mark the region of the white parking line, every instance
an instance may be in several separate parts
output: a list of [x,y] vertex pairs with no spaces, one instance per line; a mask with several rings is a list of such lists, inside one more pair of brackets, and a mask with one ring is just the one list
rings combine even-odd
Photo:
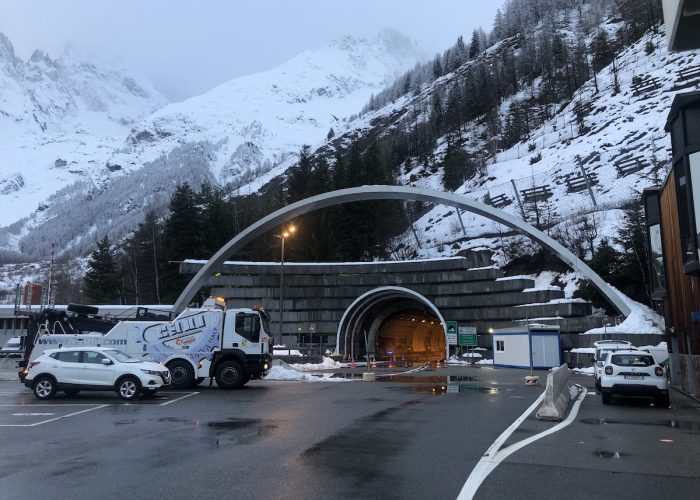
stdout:
[[193,392],[172,400],[160,404],[160,406],[164,406],[181,400],[186,398],[192,396],[199,394],[199,392]]
[[484,480],[502,461],[513,453],[539,439],[562,429],[571,424],[576,417],[580,406],[586,396],[587,390],[583,388],[566,419],[553,427],[540,433],[513,444],[504,449],[499,449],[503,444],[517,428],[544,399],[544,391],[535,402],[498,437],[485,453],[472,471],[458,496],[458,500],[471,500]]
[[[50,419],[30,424],[0,424],[0,427],[32,427],[56,421],[65,418],[67,418],[81,414],[96,410],[110,406],[111,405],[106,404],[95,407],[82,410]],[[59,405],[62,406],[70,406],[68,405]]]

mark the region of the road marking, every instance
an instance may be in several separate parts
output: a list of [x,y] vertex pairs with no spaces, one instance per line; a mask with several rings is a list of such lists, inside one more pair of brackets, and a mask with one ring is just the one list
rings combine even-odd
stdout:
[[54,413],[14,413],[11,415],[16,416],[51,416],[56,414]]
[[181,400],[186,398],[192,396],[199,394],[199,392],[193,392],[172,400],[162,403],[159,404],[160,406],[164,406]]
[[580,406],[587,393],[583,387],[567,418],[552,428],[513,444],[504,449],[499,449],[502,445],[519,426],[534,410],[540,404],[544,397],[544,391],[531,406],[498,437],[485,453],[472,471],[458,496],[458,500],[471,500],[485,479],[502,461],[516,451],[548,435],[558,431],[571,424],[576,417]]
[[[96,410],[110,406],[109,404],[104,404],[96,407],[82,410],[50,419],[38,422],[31,424],[0,424],[0,427],[32,427],[56,421],[62,419],[67,418],[81,414]],[[69,406],[67,405],[60,405],[63,406]]]
[[0,407],[30,407],[51,406],[53,407],[58,406],[95,406],[95,403],[79,403],[67,404],[59,403],[51,404],[31,403],[26,404],[0,404]]

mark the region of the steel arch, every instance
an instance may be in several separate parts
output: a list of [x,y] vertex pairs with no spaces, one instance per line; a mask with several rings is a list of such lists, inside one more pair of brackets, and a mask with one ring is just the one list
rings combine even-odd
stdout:
[[181,312],[205,283],[209,275],[220,267],[228,257],[238,251],[261,234],[290,219],[319,209],[351,202],[374,200],[411,200],[442,204],[477,214],[504,225],[532,238],[549,249],[573,269],[590,281],[593,286],[624,316],[628,316],[631,311],[621,294],[607,283],[588,266],[571,252],[546,234],[520,219],[503,211],[469,198],[463,195],[407,186],[394,186],[370,185],[343,189],[321,194],[296,202],[271,213],[245,229],[227,243],[211,257],[187,285],[174,304],[172,309],[176,313]]

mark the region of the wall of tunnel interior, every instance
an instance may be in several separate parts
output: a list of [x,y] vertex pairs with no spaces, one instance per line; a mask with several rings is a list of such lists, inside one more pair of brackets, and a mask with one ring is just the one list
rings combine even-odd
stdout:
[[377,357],[381,360],[389,358],[387,352],[392,352],[396,360],[410,362],[408,363],[440,360],[445,358],[446,341],[443,326],[436,316],[427,312],[418,310],[405,310],[392,315],[383,322],[379,328],[376,338]]

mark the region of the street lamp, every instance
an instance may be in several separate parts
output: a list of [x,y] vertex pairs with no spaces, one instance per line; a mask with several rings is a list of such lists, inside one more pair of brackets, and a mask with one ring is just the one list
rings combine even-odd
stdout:
[[278,341],[281,342],[282,338],[283,322],[283,295],[284,273],[284,268],[283,270],[284,263],[285,241],[288,237],[292,236],[296,230],[295,225],[290,225],[280,234],[274,236],[281,239],[281,253],[280,276],[279,306],[279,337]]

